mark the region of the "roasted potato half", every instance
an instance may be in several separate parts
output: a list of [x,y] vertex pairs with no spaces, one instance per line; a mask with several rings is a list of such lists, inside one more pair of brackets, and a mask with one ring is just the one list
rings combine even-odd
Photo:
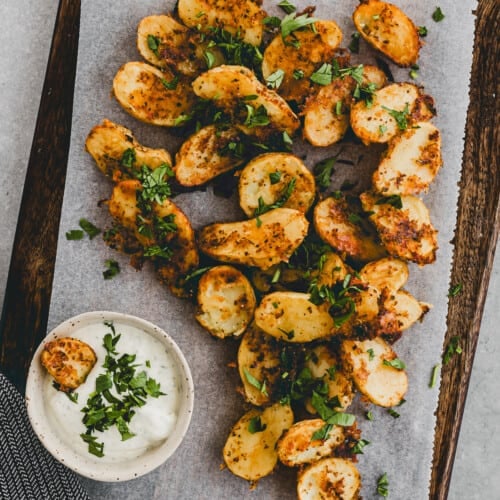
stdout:
[[420,302],[411,294],[404,290],[399,290],[386,296],[382,303],[378,319],[380,327],[380,333],[388,335],[398,334],[410,328],[415,322],[419,321],[430,308],[428,304]]
[[299,473],[297,491],[299,500],[337,499],[344,500],[358,500],[361,487],[361,478],[359,472],[353,463],[349,460],[341,458],[323,458],[323,459],[310,465]]
[[239,182],[239,194],[240,206],[247,216],[254,217],[262,204],[271,205],[284,200],[282,206],[295,209],[305,213],[311,206],[315,197],[315,180],[312,174],[298,157],[292,154],[284,153],[268,153],[259,156],[250,161],[240,173]]
[[204,273],[199,282],[197,296],[198,309],[195,316],[198,322],[215,337],[223,338],[241,335],[252,320],[256,302],[255,294],[249,281],[239,270],[231,266],[224,265],[213,267]]
[[[382,242],[390,255],[422,265],[429,264],[435,261],[437,248],[437,232],[431,223],[428,209],[419,198],[412,196],[402,196],[395,199],[381,196],[374,193],[366,192],[360,195],[364,210],[369,213],[369,217],[375,226]],[[401,209],[392,201],[401,201]]]
[[270,474],[276,466],[278,461],[278,456],[276,445],[283,432],[290,428],[293,423],[294,416],[290,406],[277,403],[263,410],[253,409],[246,413],[233,427],[227,440],[223,450],[224,461],[231,472],[236,475],[250,481],[256,481]]
[[79,387],[86,379],[96,362],[97,358],[95,353],[91,346],[81,340],[69,337],[64,337],[45,343],[41,356],[41,363],[59,386],[59,390],[66,392],[73,390]]
[[400,135],[396,136],[389,142],[387,151],[373,175],[373,189],[385,195],[399,194],[404,195],[414,195],[427,190],[437,173],[442,163],[441,154],[441,139],[439,130],[429,122],[417,122],[414,126],[406,130]]
[[381,291],[388,290],[391,292],[395,292],[402,288],[407,282],[409,275],[408,265],[402,260],[392,257],[387,257],[382,259],[368,263],[360,270],[359,274],[361,279]]
[[338,281],[343,281],[347,275],[352,272],[351,268],[344,263],[340,256],[332,252],[327,253],[318,275],[317,280],[317,286],[320,287],[324,285],[331,287],[335,285]]
[[[164,164],[172,165],[170,153],[164,149],[155,149],[143,146],[137,141],[130,130],[105,118],[102,123],[93,127],[88,136],[85,145],[86,149],[95,161],[99,169],[106,175],[116,179],[131,176],[130,169],[139,170],[142,165],[146,165],[152,170]],[[129,152],[129,159],[123,156]]]
[[351,376],[358,390],[368,398],[372,403],[384,407],[391,407],[400,403],[406,393],[408,386],[408,379],[405,370],[394,367],[399,365],[394,361],[398,359],[396,354],[388,343],[378,337],[373,339],[361,341],[357,340],[344,340],[341,345],[341,353],[344,370]]
[[400,66],[410,66],[416,63],[419,55],[420,41],[417,29],[413,22],[396,5],[376,0],[368,0],[360,3],[353,13],[353,21],[358,31],[367,42]]
[[138,120],[154,125],[170,127],[178,126],[184,124],[194,102],[194,96],[190,85],[182,79],[178,79],[167,67],[163,71],[146,63],[140,62],[128,62],[119,69],[113,81],[113,91],[117,100],[126,111]]
[[288,208],[277,208],[255,218],[240,222],[212,224],[203,228],[199,233],[198,242],[200,250],[208,256],[221,261],[258,267],[264,270],[280,262],[286,262],[303,240],[307,233],[308,221],[300,211]]

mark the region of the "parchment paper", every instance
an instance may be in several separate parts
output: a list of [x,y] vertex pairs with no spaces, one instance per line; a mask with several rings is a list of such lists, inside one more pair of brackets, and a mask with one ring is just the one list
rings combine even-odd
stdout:
[[[260,481],[256,489],[251,491],[247,482],[220,468],[222,461],[221,451],[231,426],[244,413],[244,403],[236,391],[238,376],[236,370],[227,366],[236,358],[237,341],[217,341],[201,328],[193,318],[194,306],[171,295],[148,267],[137,273],[128,264],[128,258],[111,250],[100,240],[66,241],[65,232],[76,228],[82,216],[102,228],[111,226],[107,209],[98,207],[98,201],[110,197],[111,184],[97,169],[84,148],[85,138],[92,127],[106,118],[131,128],[140,142],[153,147],[164,147],[174,154],[180,142],[166,130],[139,123],[124,112],[110,94],[113,76],[124,62],[141,59],[135,47],[136,27],[142,16],[171,12],[174,1],[152,0],[109,2],[105,0],[83,0],[71,146],[49,323],[50,329],[71,316],[90,310],[111,310],[138,315],[159,325],[176,340],[191,366],[196,390],[195,410],[188,435],[176,453],[163,466],[143,478],[120,484],[99,483],[83,479],[92,497],[111,499],[278,499],[295,498],[295,471],[281,467],[272,475]],[[371,407],[374,421],[363,418],[368,407],[357,401],[354,407],[364,438],[370,441],[359,461],[363,484],[362,496],[366,499],[377,498],[376,488],[377,478],[387,471],[391,499],[424,499],[428,497],[438,387],[428,388],[432,367],[439,362],[446,325],[447,297],[457,199],[457,184],[460,172],[472,50],[474,1],[456,2],[449,0],[439,2],[446,18],[438,24],[431,19],[436,3],[405,1],[396,2],[419,26],[426,25],[429,31],[420,55],[419,83],[435,98],[438,114],[434,121],[442,133],[444,166],[424,199],[439,233],[439,247],[437,263],[421,268],[412,265],[407,289],[420,300],[435,305],[421,324],[414,325],[395,346],[398,356],[406,362],[409,376],[409,389],[405,404],[397,409],[401,416],[395,419],[382,408]],[[234,198],[227,200],[213,195],[212,188],[179,196],[176,201],[191,219],[195,229],[211,222],[244,218]],[[335,185],[340,186],[343,180],[359,180],[358,191],[368,186],[366,172],[373,170],[376,159],[367,147],[347,145],[340,158],[358,160],[361,154],[364,159],[356,166],[338,165]],[[346,48],[355,29],[350,17],[357,1],[317,1],[315,17],[333,19],[342,27]],[[340,146],[318,150],[300,150],[308,166],[339,151]],[[111,258],[119,261],[122,271],[114,280],[103,281],[104,260]],[[372,61],[373,52],[361,41],[361,53],[352,63]],[[389,64],[396,81],[409,81],[408,70]],[[271,14],[283,15],[274,2],[264,1],[264,8]],[[295,1],[301,8],[314,2]]]

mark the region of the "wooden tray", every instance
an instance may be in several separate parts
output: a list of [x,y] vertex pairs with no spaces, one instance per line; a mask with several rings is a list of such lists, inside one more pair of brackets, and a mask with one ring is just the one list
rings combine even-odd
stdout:
[[[458,336],[463,350],[462,355],[453,357],[442,369],[442,381],[438,408],[433,468],[430,490],[430,499],[445,499],[447,495],[465,401],[500,224],[500,172],[498,166],[498,134],[496,124],[498,112],[496,64],[500,58],[498,37],[499,3],[495,0],[478,0],[476,31],[470,87],[470,105],[468,111],[451,284],[463,284],[463,292],[451,300],[448,313],[445,348],[453,337]],[[10,267],[0,329],[0,368],[23,393],[27,370],[34,350],[46,334],[70,136],[73,93],[77,54],[80,0],[60,0],[52,44],[23,194]]]

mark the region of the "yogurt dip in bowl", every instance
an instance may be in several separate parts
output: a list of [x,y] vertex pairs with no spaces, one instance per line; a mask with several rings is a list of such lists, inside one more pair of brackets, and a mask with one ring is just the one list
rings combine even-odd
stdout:
[[[187,431],[193,409],[194,391],[190,370],[182,353],[175,343],[163,330],[143,319],[120,313],[101,311],[82,314],[66,321],[50,332],[35,352],[28,375],[26,394],[28,414],[32,425],[42,443],[54,457],[79,474],[99,481],[122,481],[141,476],[162,464],[178,447]],[[54,341],[66,338],[78,339],[89,345],[98,358],[82,385],[71,391],[62,391],[41,362],[42,352]]]

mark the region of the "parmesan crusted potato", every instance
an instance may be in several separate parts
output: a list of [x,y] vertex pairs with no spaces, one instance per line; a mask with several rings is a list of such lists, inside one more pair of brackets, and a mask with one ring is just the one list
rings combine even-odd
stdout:
[[256,303],[254,291],[248,279],[236,268],[224,265],[211,268],[203,274],[199,282],[197,297],[198,310],[195,316],[198,322],[214,336],[221,338],[241,335],[245,330],[252,319]]
[[399,194],[404,195],[414,195],[427,190],[437,173],[442,163],[441,156],[441,140],[439,130],[432,124],[428,122],[418,122],[412,128],[405,130],[402,134],[395,137],[389,142],[387,151],[373,175],[373,189],[385,195]]
[[352,377],[358,390],[368,398],[372,403],[384,407],[391,407],[400,403],[406,393],[408,386],[408,379],[405,370],[397,368],[390,364],[396,364],[397,356],[389,344],[378,336],[374,339],[361,341],[357,340],[345,340],[341,345],[341,353],[344,370]]
[[218,0],[179,0],[177,5],[179,17],[186,26],[197,28],[205,32],[209,32],[211,28],[217,28],[221,27],[232,34],[237,36],[247,43],[257,46],[261,45],[263,30],[262,20],[266,17],[266,13],[260,7],[260,3],[253,0],[228,0],[221,2]]
[[344,280],[347,275],[353,271],[342,261],[339,255],[332,252],[329,252],[326,257],[318,275],[317,282],[317,286],[320,287],[324,285],[332,287],[338,282]]
[[408,265],[402,260],[392,257],[387,257],[382,259],[368,263],[360,270],[359,274],[361,279],[381,291],[386,289],[391,292],[395,292],[402,288],[407,282],[409,275]]
[[240,173],[239,182],[239,194],[240,206],[247,216],[253,217],[260,204],[272,205],[284,197],[285,193],[290,194],[282,206],[295,209],[305,213],[311,206],[315,197],[315,180],[312,174],[298,157],[287,153],[268,153],[259,156],[250,161]]
[[299,500],[337,499],[344,500],[358,500],[361,487],[361,480],[359,472],[353,463],[349,460],[341,458],[325,458],[310,465],[299,473],[297,491]]
[[331,456],[333,450],[343,443],[345,437],[345,433],[343,427],[337,425],[333,425],[324,439],[313,439],[314,433],[325,427],[325,422],[321,419],[312,419],[295,422],[284,434],[278,442],[277,450],[280,462],[289,467],[293,467],[316,462],[322,458]]
[[95,353],[91,346],[80,340],[69,337],[64,337],[46,343],[41,354],[41,363],[59,386],[59,390],[67,392],[78,388],[86,379],[96,362],[97,358]]
[[118,102],[127,112],[140,121],[159,126],[173,127],[184,123],[194,102],[194,96],[189,84],[181,79],[176,80],[176,75],[166,67],[163,71],[151,65],[141,62],[128,62],[119,69],[113,81],[113,92]]
[[416,122],[431,120],[434,114],[433,102],[431,97],[423,94],[416,85],[409,83],[393,83],[373,92],[371,107],[361,100],[351,107],[350,122],[353,132],[367,145],[371,143],[386,143],[399,133],[405,130]]
[[389,202],[390,200],[374,193],[364,192],[360,196],[364,211],[370,213],[369,217],[375,226],[382,242],[390,255],[422,265],[429,264],[435,261],[437,248],[437,232],[431,223],[428,210],[424,204],[419,198],[412,196],[400,196],[402,208],[398,208]]
[[299,211],[287,208],[276,208],[256,218],[240,222],[212,224],[203,228],[199,233],[198,242],[200,250],[208,256],[221,261],[258,267],[264,270],[280,262],[286,262],[303,240],[307,233],[308,223],[304,215]]
[[233,155],[223,153],[225,147],[232,142],[239,142],[239,133],[237,129],[231,127],[223,130],[218,130],[215,125],[209,125],[192,134],[182,145],[176,156],[175,173],[177,181],[182,185],[191,187],[202,185],[215,177],[240,165],[244,160]]
[[171,157],[168,151],[164,149],[155,149],[143,146],[137,141],[130,130],[109,120],[104,119],[102,123],[93,127],[88,136],[85,145],[86,149],[95,161],[99,169],[106,175],[113,178],[118,178],[130,176],[130,168],[125,164],[124,155],[127,151],[133,150],[131,168],[137,170],[143,165],[148,166],[152,170],[164,164],[172,165]]
[[353,12],[353,21],[358,31],[367,42],[388,57],[397,64],[404,67],[412,65],[416,63],[419,55],[420,41],[417,29],[413,22],[395,5],[377,0],[363,0]]
[[419,321],[430,308],[428,304],[420,302],[408,292],[404,290],[399,290],[386,296],[382,304],[378,319],[379,323],[379,332],[386,335],[397,335],[411,327],[415,322]]
[[294,416],[290,406],[277,403],[263,410],[253,409],[246,413],[233,427],[224,447],[223,452],[224,461],[231,472],[236,475],[250,481],[256,481],[272,472],[278,463],[278,454],[276,448],[276,444],[281,436],[293,423]]

